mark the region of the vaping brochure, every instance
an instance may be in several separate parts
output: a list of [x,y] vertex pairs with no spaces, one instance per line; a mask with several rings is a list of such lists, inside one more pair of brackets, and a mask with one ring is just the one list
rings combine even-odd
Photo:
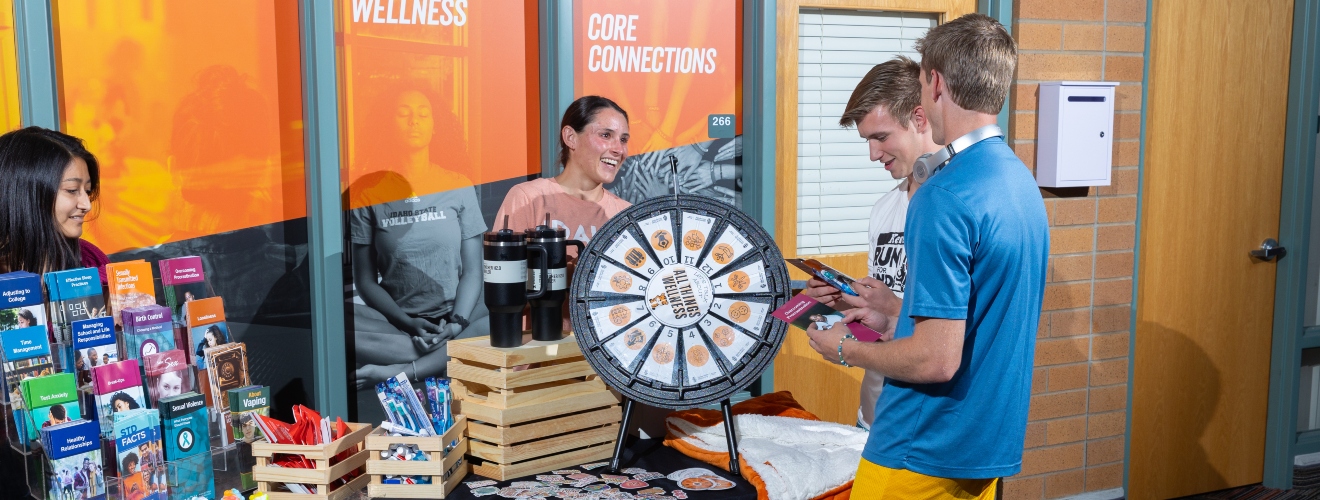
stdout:
[[260,431],[255,422],[256,415],[269,416],[271,400],[269,387],[253,385],[236,389],[231,389],[228,393],[230,422],[232,429],[234,441],[250,443],[262,436]]

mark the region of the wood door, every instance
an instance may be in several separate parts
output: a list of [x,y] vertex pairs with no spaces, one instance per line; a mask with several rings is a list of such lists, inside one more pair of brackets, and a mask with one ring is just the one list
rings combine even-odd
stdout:
[[[800,330],[792,330],[787,336],[774,364],[775,391],[788,390],[807,409],[825,420],[848,424],[856,423],[860,384],[864,371],[858,368],[847,368],[825,361],[809,347],[807,337]],[[777,93],[781,96],[798,96],[799,14],[802,8],[851,9],[877,11],[936,13],[942,22],[976,11],[976,0],[780,0],[777,4]],[[776,186],[777,205],[775,235],[781,251],[786,258],[797,256],[798,142],[798,102],[794,97],[780,100],[777,111]],[[865,276],[868,272],[866,252],[847,254],[812,256],[850,276]],[[806,280],[808,275],[789,265],[791,279]]]
[[1283,0],[1185,2],[1180,0],[1156,0],[1153,6],[1137,294],[1128,498],[1171,498],[1262,481],[1276,264],[1252,260],[1247,253],[1278,232],[1293,1]]

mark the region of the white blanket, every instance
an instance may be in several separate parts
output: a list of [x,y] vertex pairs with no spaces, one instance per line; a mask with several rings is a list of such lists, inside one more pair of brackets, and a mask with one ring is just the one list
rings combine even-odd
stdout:
[[[805,500],[814,498],[853,480],[868,433],[854,426],[784,417],[753,415],[734,415],[740,457],[762,478],[771,500]],[[683,419],[671,417],[665,421],[670,432],[695,447],[718,453],[728,453],[723,422],[711,427],[701,427]]]

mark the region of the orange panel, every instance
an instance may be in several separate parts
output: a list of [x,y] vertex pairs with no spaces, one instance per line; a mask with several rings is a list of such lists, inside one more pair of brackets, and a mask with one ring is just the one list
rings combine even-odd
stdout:
[[[339,35],[340,117],[345,168],[343,175],[347,209],[424,194],[529,175],[540,172],[535,131],[537,86],[535,6],[526,0],[436,1],[388,0],[344,0],[339,3],[338,29]],[[414,158],[417,146],[408,147],[408,105],[425,104],[430,137],[422,159]]]
[[103,2],[91,0],[59,0],[55,2],[56,40],[58,48],[62,123],[66,132],[82,138],[101,161],[102,193],[98,218],[87,226],[87,238],[109,253],[298,218],[305,215],[301,93],[295,0],[231,0],[223,2]]
[[[600,95],[614,100],[630,114],[630,155],[708,141],[707,122],[709,114],[741,114],[741,3],[725,0],[584,0],[574,3],[575,96]],[[739,118],[736,131],[741,134],[742,124]]]

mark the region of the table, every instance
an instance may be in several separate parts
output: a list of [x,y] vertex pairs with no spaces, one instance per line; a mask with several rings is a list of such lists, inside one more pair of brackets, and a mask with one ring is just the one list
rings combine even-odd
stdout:
[[[724,478],[734,482],[736,486],[731,489],[716,491],[686,491],[690,500],[712,499],[747,500],[754,500],[757,496],[756,490],[750,483],[719,468],[686,456],[664,445],[660,439],[630,439],[630,443],[625,449],[620,468],[634,467],[665,474],[688,468],[705,468]],[[446,499],[476,499],[467,485],[461,483]],[[652,486],[663,488],[668,491],[680,489],[676,483],[667,479],[662,478],[648,481]],[[500,482],[495,486],[502,487],[510,485],[512,481],[535,481],[536,473],[527,477]],[[463,481],[469,482],[487,479],[470,473]],[[603,468],[583,472],[598,475],[607,471]],[[504,500],[498,496],[486,496],[482,500]]]

